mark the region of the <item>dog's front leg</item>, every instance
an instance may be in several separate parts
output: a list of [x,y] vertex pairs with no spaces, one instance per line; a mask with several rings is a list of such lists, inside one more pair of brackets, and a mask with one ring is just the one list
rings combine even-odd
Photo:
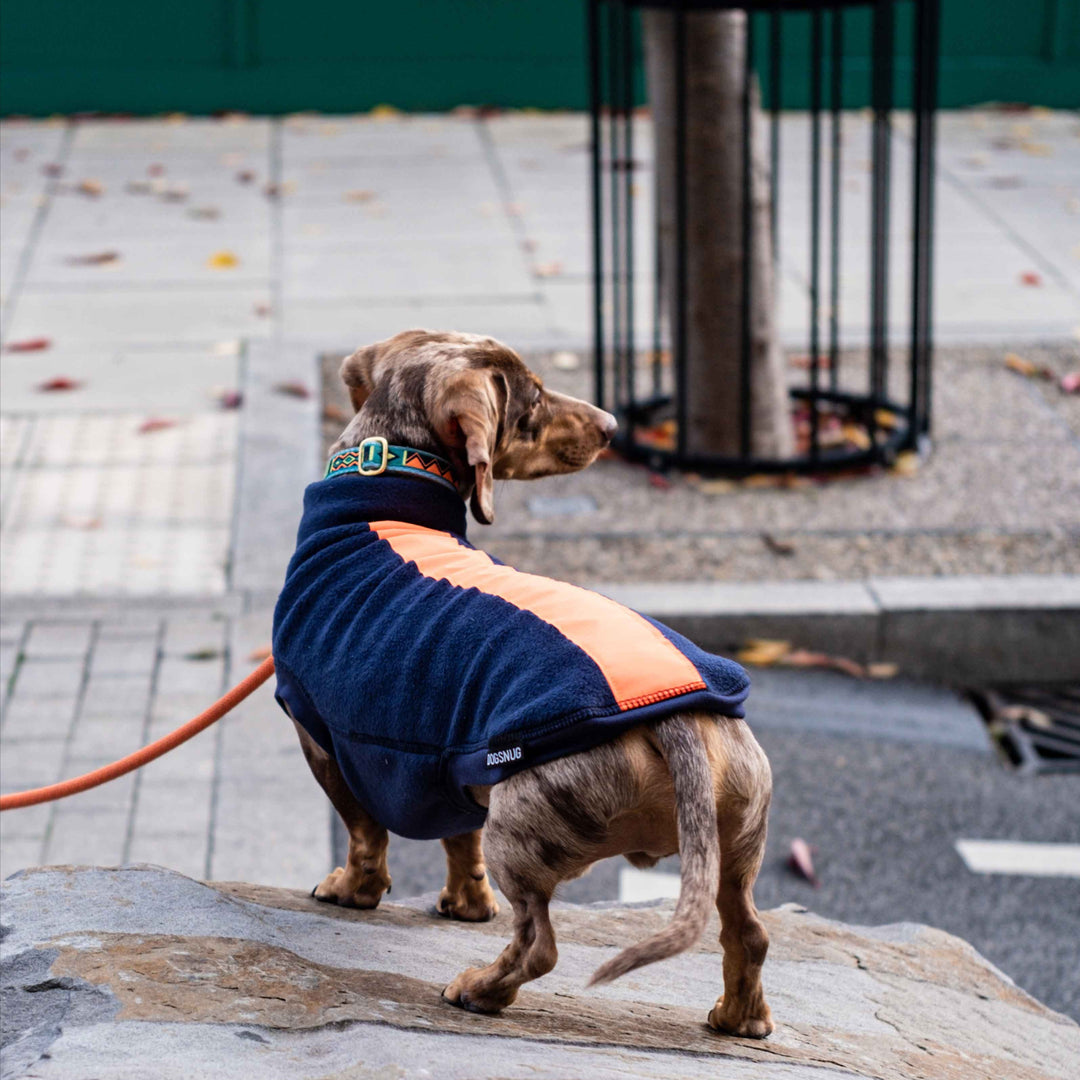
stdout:
[[467,921],[487,921],[498,913],[499,907],[488,880],[481,847],[481,830],[444,839],[442,843],[447,855],[447,880],[438,900],[437,909],[441,915]]
[[335,868],[311,893],[316,899],[349,907],[368,909],[376,907],[391,884],[387,863],[388,831],[372,818],[352,794],[336,761],[328,755],[294,719],[304,755],[314,775],[340,816],[349,836],[346,866]]

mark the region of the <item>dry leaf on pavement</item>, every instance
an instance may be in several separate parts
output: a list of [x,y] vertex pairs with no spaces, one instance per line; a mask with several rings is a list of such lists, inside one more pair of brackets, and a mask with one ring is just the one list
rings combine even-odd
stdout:
[[1027,271],[1020,274],[1020,281],[1022,285],[1033,287],[1040,287],[1043,283],[1041,275],[1033,271]]
[[65,259],[66,264],[76,266],[102,266],[118,262],[121,257],[118,251],[104,251],[91,254],[70,256]]
[[104,185],[98,180],[91,178],[81,180],[77,186],[77,190],[81,193],[95,198],[100,196],[104,193],[105,189]]
[[785,640],[773,639],[748,639],[738,651],[736,657],[739,663],[765,667],[774,665],[791,651],[791,643]]
[[174,419],[158,417],[150,417],[141,423],[137,430],[137,434],[145,434],[167,429],[177,426],[178,422]]
[[234,268],[239,265],[239,259],[234,253],[227,251],[219,251],[210,256],[207,262],[207,268],[217,270]]
[[299,381],[286,381],[275,384],[273,388],[277,393],[302,399],[310,398],[311,392],[307,385]]
[[79,389],[83,385],[81,381],[65,376],[56,376],[38,384],[37,389],[42,392],[58,392],[69,391]]
[[10,342],[4,346],[4,351],[16,353],[40,351],[50,348],[52,343],[51,339],[46,337],[37,337],[39,338],[25,339],[20,341]]
[[1044,366],[1038,365],[1015,353],[1007,353],[1003,362],[1008,369],[1016,373],[1029,378],[1040,378],[1050,380],[1056,379],[1055,373],[1050,369]]

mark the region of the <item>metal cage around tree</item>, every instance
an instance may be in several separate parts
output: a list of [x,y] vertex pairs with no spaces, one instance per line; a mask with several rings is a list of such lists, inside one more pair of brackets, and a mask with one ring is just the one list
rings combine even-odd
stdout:
[[[926,446],[930,427],[933,189],[939,0],[820,0],[763,3],[696,0],[588,0],[592,149],[595,400],[621,421],[617,445],[627,456],[655,465],[736,474],[853,468],[891,462],[899,451]],[[738,356],[723,387],[737,422],[737,437],[725,452],[702,451],[693,440],[691,406],[708,362],[691,363],[688,254],[701,237],[702,219],[688,203],[688,131],[687,44],[698,12],[746,12],[741,87],[741,260],[733,281],[738,292]],[[774,312],[791,423],[790,454],[762,454],[754,440],[755,289],[767,287],[754,267],[754,182],[767,189]],[[674,194],[666,202],[675,240],[660,240],[659,170],[642,69],[642,9],[662,10],[673,22],[674,121],[665,137],[673,158]],[[792,203],[794,169],[804,169],[806,197]],[[756,152],[768,171],[752,178]]]

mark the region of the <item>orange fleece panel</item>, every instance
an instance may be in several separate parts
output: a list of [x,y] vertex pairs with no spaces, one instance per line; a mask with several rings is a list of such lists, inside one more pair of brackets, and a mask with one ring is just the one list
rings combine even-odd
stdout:
[[584,589],[496,564],[483,552],[462,546],[451,534],[398,522],[369,522],[369,527],[407,562],[414,563],[424,576],[466,589],[474,587],[533,614],[553,626],[591,657],[603,673],[621,710],[627,710],[707,687],[694,665],[648,621],[614,601]]

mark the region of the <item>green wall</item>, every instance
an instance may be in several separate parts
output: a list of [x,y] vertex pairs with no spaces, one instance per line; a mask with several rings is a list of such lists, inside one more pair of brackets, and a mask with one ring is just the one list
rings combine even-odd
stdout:
[[[442,110],[462,103],[580,109],[586,105],[584,61],[584,0],[423,0],[377,4],[339,0],[186,0],[154,5],[141,0],[4,0],[0,7],[0,113],[41,115],[90,111],[152,113],[176,110],[200,114],[228,108],[271,114],[296,110],[359,111],[385,101],[405,109]],[[941,104],[948,107],[994,100],[1080,108],[1080,0],[943,0]],[[868,73],[866,12],[848,15],[849,64],[845,103],[863,104]],[[797,95],[806,82],[806,15],[789,15],[784,81]],[[900,33],[911,24],[905,12],[897,23]],[[806,99],[785,95],[785,104],[801,105]]]

